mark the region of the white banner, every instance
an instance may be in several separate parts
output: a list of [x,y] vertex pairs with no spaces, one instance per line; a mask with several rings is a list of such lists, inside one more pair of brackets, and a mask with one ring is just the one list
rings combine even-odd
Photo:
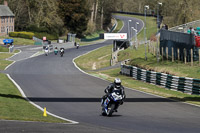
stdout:
[[115,39],[124,40],[122,39],[127,39],[127,33],[104,33],[104,39],[108,40],[106,39],[113,39],[111,40]]

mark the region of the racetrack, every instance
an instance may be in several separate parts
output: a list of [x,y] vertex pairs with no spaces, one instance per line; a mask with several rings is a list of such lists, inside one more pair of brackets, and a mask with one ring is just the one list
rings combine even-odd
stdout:
[[[124,132],[159,133],[179,133],[177,132],[186,133],[197,133],[200,129],[200,108],[182,103],[177,102],[155,96],[132,90],[126,88],[127,99],[123,105],[119,107],[118,112],[113,114],[113,117],[104,117],[100,115],[101,111],[100,102],[101,97],[104,95],[104,89],[110,83],[108,82],[88,75],[78,70],[74,65],[72,61],[74,58],[97,48],[107,45],[112,44],[112,41],[105,41],[105,42],[93,45],[81,47],[78,49],[73,48],[65,50],[64,58],[51,54],[48,56],[43,55],[29,59],[19,61],[7,69],[6,71],[18,84],[23,90],[27,97],[32,101],[42,107],[46,107],[48,111],[59,116],[79,122],[76,126],[79,128],[79,126],[100,127],[97,129],[101,131],[101,127],[105,128],[103,132],[114,130],[120,133]],[[127,32],[127,20],[140,21],[133,18],[123,17],[118,17],[124,21],[124,27],[120,32]],[[143,28],[143,23],[139,23],[138,28],[139,29]],[[90,130],[87,132],[94,132]],[[134,21],[132,26],[135,25]],[[87,128],[83,129],[87,131]]]

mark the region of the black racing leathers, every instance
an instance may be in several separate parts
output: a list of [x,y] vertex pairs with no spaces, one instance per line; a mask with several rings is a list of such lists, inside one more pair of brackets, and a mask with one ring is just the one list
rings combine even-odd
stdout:
[[[121,90],[121,94],[125,95],[124,96],[124,99],[123,100],[124,102],[125,97],[126,97],[124,89],[124,88],[121,84],[121,87],[117,88],[115,87],[115,83],[110,83],[112,84],[108,84],[110,85],[103,91],[107,94],[102,97],[103,98],[103,102],[107,97],[108,95],[112,93],[114,89],[120,89]],[[123,103],[122,101],[122,105]]]

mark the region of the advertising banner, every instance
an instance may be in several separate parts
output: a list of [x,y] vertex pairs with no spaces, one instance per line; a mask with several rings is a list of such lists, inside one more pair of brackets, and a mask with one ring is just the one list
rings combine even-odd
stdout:
[[118,40],[123,40],[127,39],[127,33],[104,33],[104,39],[109,40],[109,39],[113,40],[120,39]]

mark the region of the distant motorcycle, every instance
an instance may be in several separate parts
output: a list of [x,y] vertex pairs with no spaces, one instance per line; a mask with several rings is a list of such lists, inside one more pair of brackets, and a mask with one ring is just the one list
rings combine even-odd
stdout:
[[61,48],[60,51],[60,56],[63,57],[64,53],[64,48]]
[[77,50],[79,47],[79,43],[77,43],[76,46]]
[[48,56],[49,52],[48,48],[47,47],[44,51],[45,55]]
[[101,102],[102,104],[102,115],[105,116],[113,116],[111,115],[115,112],[117,112],[117,110],[120,104],[121,105],[123,102],[123,100],[125,97],[123,94],[122,95],[120,90],[114,90],[103,102],[103,98]]

